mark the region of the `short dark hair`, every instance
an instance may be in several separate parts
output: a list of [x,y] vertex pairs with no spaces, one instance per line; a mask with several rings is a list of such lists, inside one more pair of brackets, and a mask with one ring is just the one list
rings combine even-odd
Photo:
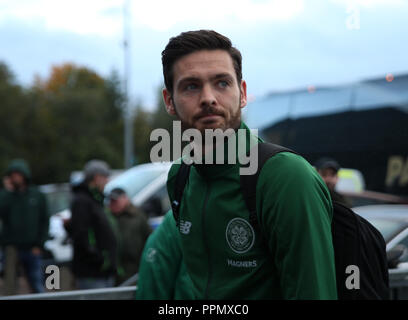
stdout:
[[200,30],[196,31],[192,31],[184,32],[177,36],[170,38],[169,42],[162,52],[162,60],[164,80],[166,88],[172,95],[173,91],[173,66],[180,58],[191,53],[202,50],[215,50],[219,49],[227,51],[231,56],[237,79],[239,85],[242,79],[242,57],[239,50],[232,46],[230,39],[212,30]]
[[332,158],[326,157],[322,157],[324,158],[321,158],[316,162],[315,167],[317,170],[321,170],[329,168],[333,169],[335,172],[336,173],[340,170],[340,166],[338,162]]
[[111,200],[115,200],[124,195],[127,196],[127,194],[125,190],[119,187],[117,187],[110,191],[109,197]]

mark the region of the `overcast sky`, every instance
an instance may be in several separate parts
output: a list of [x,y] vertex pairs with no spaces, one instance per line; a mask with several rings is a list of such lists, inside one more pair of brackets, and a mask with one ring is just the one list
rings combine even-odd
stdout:
[[[272,91],[302,88],[310,86],[343,84],[373,77],[384,76],[388,73],[399,74],[408,73],[408,0],[207,0],[203,1],[179,0],[154,0],[140,1],[132,0],[130,4],[131,27],[130,50],[131,54],[130,93],[133,101],[140,100],[149,108],[155,104],[157,86],[162,84],[161,53],[169,38],[183,31],[201,29],[213,29],[228,36],[243,55],[243,75],[248,85],[248,92],[254,100]],[[122,77],[124,68],[123,49],[123,0],[0,0],[0,60],[6,63],[14,73],[19,83],[26,86],[32,84],[34,75],[48,76],[52,66],[69,62],[88,67],[106,77],[115,68]]]

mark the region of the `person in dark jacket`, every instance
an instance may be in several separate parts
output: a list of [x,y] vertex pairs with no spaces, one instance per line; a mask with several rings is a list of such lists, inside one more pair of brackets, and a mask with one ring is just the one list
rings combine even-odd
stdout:
[[115,221],[117,229],[118,253],[118,267],[117,284],[120,284],[127,280],[138,272],[142,251],[146,241],[152,230],[151,229],[148,223],[146,215],[142,210],[132,204],[125,191],[120,188],[114,188],[110,194],[110,209],[115,217]]
[[91,160],[84,166],[84,173],[85,177],[82,183],[73,188],[74,196],[71,206],[71,212],[72,216],[70,221],[66,228],[73,241],[73,254],[72,271],[76,279],[78,289],[84,289],[111,287],[114,285],[114,280],[116,273],[116,254],[117,246],[114,232],[107,216],[109,213],[104,208],[104,198],[103,191],[110,174],[110,168],[104,161],[98,160]]
[[338,172],[340,170],[340,166],[338,162],[331,158],[327,157],[323,157],[316,162],[315,167],[321,177],[327,186],[329,190],[330,194],[332,200],[343,204],[348,207],[352,207],[350,201],[345,197],[336,191],[335,188],[337,184],[339,179]]
[[12,295],[17,293],[17,283],[18,267],[21,263],[32,291],[32,292],[39,293],[44,291],[44,287],[43,274],[41,266],[41,257],[44,244],[48,237],[49,219],[46,198],[31,181],[31,174],[29,166],[25,160],[21,159],[16,159],[11,162],[6,171],[5,188],[0,194],[0,217],[2,221],[2,234],[1,241],[5,255],[5,266],[4,270],[5,292],[6,295]]

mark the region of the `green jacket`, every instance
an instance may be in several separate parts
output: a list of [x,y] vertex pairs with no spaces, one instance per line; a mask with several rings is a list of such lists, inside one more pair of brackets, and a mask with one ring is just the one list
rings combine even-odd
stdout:
[[35,186],[30,186],[23,192],[15,192],[1,191],[0,196],[0,218],[3,223],[1,239],[2,245],[14,245],[22,249],[30,249],[35,246],[42,248],[45,242],[48,238],[49,219],[45,195],[40,192]]
[[[193,283],[195,298],[202,299],[337,299],[334,257],[331,232],[332,207],[329,193],[324,183],[312,166],[303,157],[290,153],[284,152],[276,155],[266,162],[258,179],[256,204],[260,231],[249,223],[249,213],[246,207],[240,187],[239,164],[193,165],[183,195],[180,211],[180,231],[184,261]],[[174,199],[174,184],[179,165],[174,163],[169,173],[167,185],[170,199]],[[241,129],[247,130],[247,147],[250,139],[259,140],[251,134],[245,124],[241,123]]]
[[178,231],[171,211],[169,211],[160,225],[150,236],[147,241],[143,251],[139,272],[136,295],[136,299],[141,300],[169,300],[176,299],[187,300],[193,298],[191,281],[188,275],[184,264],[182,260],[182,256],[180,242],[180,236]]
[[145,213],[131,204],[119,215],[114,217],[116,235],[118,240],[118,267],[119,267],[117,280],[119,284],[125,281],[138,272],[142,251],[148,237],[152,231],[149,225]]

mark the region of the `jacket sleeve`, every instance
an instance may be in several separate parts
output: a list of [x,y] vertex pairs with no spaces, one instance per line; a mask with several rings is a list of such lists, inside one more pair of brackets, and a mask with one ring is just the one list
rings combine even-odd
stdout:
[[180,239],[171,210],[166,215],[162,223],[150,236],[147,241],[143,251],[142,258],[139,270],[139,277],[136,294],[136,299],[141,300],[157,300],[184,299],[188,299],[192,298],[191,283],[185,268],[182,265],[182,259]]
[[72,215],[70,225],[70,236],[72,237],[74,244],[74,249],[76,248],[80,250],[84,255],[89,263],[99,264],[102,265],[104,258],[102,254],[98,249],[96,245],[96,238],[95,231],[92,227],[92,209],[90,204],[85,199],[81,198],[76,198],[71,205],[71,213]]
[[4,227],[5,229],[5,224],[7,209],[7,200],[6,202],[7,197],[6,196],[7,194],[5,190],[0,190],[0,245],[3,245],[3,241],[4,241],[3,237]]
[[144,213],[141,214],[143,214],[142,221],[142,237],[145,242],[146,242],[148,238],[152,232],[152,230],[148,222],[148,220]]
[[44,244],[44,243],[49,237],[49,221],[50,217],[49,216],[47,199],[43,193],[40,193],[39,198],[40,202],[39,223],[39,230],[38,239],[36,245],[40,247],[41,248],[43,248]]
[[8,210],[8,195],[9,193],[7,191],[3,190],[0,189],[0,219],[4,219],[7,214]]
[[262,231],[266,236],[269,249],[274,258],[280,282],[283,299],[337,299],[336,281],[331,229],[332,207],[327,188],[314,168],[302,157],[289,153],[280,153],[267,161],[262,169],[257,186],[257,206],[261,221]]

